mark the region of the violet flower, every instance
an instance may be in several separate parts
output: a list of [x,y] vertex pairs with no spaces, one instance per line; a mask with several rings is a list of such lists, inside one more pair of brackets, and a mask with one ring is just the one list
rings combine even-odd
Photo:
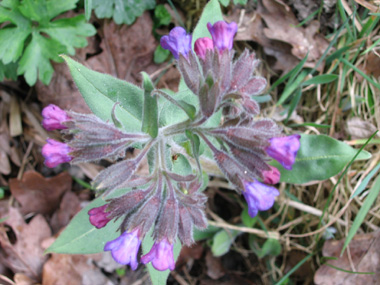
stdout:
[[156,241],[155,243],[149,252],[143,256],[142,255],[141,262],[144,264],[148,264],[146,263],[152,262],[152,265],[156,270],[163,271],[168,269],[173,270],[175,269],[175,264],[173,256],[173,244],[170,244],[168,240],[164,239],[159,242]]
[[191,49],[191,45],[192,37],[191,35],[186,33],[185,29],[181,27],[175,27],[170,31],[169,35],[166,35],[161,38],[160,43],[162,47],[163,48],[169,50],[173,55],[176,59],[179,59],[179,54],[182,54],[186,59],[188,54]]
[[49,131],[60,129],[64,129],[68,128],[62,124],[70,119],[70,118],[66,112],[57,106],[53,104],[50,104],[42,110],[42,114],[43,118],[42,124],[45,129]]
[[44,156],[45,160],[45,165],[50,168],[53,168],[57,166],[62,163],[69,162],[74,158],[68,154],[72,151],[71,147],[64,143],[59,142],[52,139],[47,139],[47,144],[44,145],[42,149],[42,155]]
[[264,177],[263,182],[267,184],[277,184],[280,180],[280,176],[281,176],[280,172],[276,167],[270,166],[271,169],[269,170],[263,171],[262,173]]
[[138,265],[137,258],[138,251],[141,244],[141,238],[139,234],[139,229],[136,229],[130,232],[125,231],[121,236],[114,240],[107,242],[104,248],[105,251],[111,251],[112,257],[119,263],[125,265],[130,265],[132,270],[136,270]]
[[216,48],[221,52],[225,50],[226,49],[231,50],[233,46],[233,39],[237,31],[238,27],[236,23],[232,21],[229,25],[227,22],[223,21],[217,21],[217,22],[213,24],[209,23],[208,22],[207,27],[212,37],[213,43]]
[[104,205],[99,207],[93,208],[88,211],[89,219],[90,223],[98,229],[102,228],[107,225],[107,223],[112,219],[107,218],[107,217],[109,213],[105,212],[105,211],[108,206],[108,204],[106,204]]
[[252,182],[244,182],[245,190],[243,193],[248,205],[248,212],[251,217],[255,217],[258,213],[258,211],[265,211],[269,209],[274,205],[275,197],[279,195],[279,191],[275,188],[273,186],[269,186],[256,180]]
[[205,60],[205,58],[207,50],[213,50],[214,48],[213,40],[209,38],[205,37],[195,40],[194,49],[195,52],[198,56],[200,58],[203,60]]
[[290,170],[292,169],[292,165],[295,163],[295,159],[298,151],[300,147],[300,140],[301,136],[297,134],[285,137],[274,137],[269,140],[270,144],[266,149],[267,154],[271,157],[278,161],[285,169]]

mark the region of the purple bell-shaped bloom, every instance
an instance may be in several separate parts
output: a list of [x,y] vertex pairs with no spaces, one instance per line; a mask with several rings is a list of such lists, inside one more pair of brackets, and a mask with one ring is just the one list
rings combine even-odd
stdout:
[[213,50],[214,48],[213,40],[209,38],[205,37],[195,40],[194,49],[195,52],[198,56],[200,58],[203,60],[205,60],[205,58],[207,50]]
[[274,205],[275,197],[279,195],[279,191],[275,188],[273,186],[269,186],[256,180],[252,182],[244,182],[245,190],[243,193],[248,205],[248,212],[251,217],[255,217],[258,213],[258,211],[265,211],[269,209]]
[[295,163],[295,159],[298,151],[300,147],[300,140],[301,136],[297,134],[285,137],[274,137],[269,140],[270,146],[265,149],[268,155],[279,162],[285,169],[290,170],[292,169],[292,165]]
[[181,27],[175,27],[170,31],[169,35],[166,35],[161,38],[160,43],[162,47],[163,48],[169,50],[173,55],[176,59],[179,59],[179,54],[182,54],[186,59],[188,54],[191,49],[191,45],[192,37],[191,35],[186,33],[185,29]]
[[263,182],[267,184],[277,184],[280,180],[280,176],[281,176],[280,172],[276,167],[270,166],[271,169],[270,170],[266,170],[262,172],[262,173],[264,177]]
[[74,158],[68,154],[72,151],[71,147],[64,143],[59,142],[52,139],[47,139],[47,144],[44,145],[42,149],[42,155],[44,156],[45,160],[45,165],[50,168],[53,168],[57,166],[62,163],[69,162]]
[[64,129],[68,128],[62,124],[70,119],[70,118],[66,112],[58,107],[58,106],[51,104],[50,104],[42,110],[42,114],[43,118],[42,124],[45,129],[49,131],[60,129]]
[[137,256],[139,248],[141,244],[141,239],[139,233],[139,229],[136,229],[130,232],[125,232],[120,236],[117,239],[107,242],[104,248],[105,251],[111,251],[112,257],[119,263],[125,265],[130,265],[132,270],[136,270],[138,265]]
[[108,206],[108,204],[106,204],[100,207],[93,208],[88,211],[89,219],[90,223],[98,229],[102,228],[107,225],[107,223],[111,220],[108,218],[107,217],[109,213],[105,212],[105,211]]
[[207,27],[208,29],[211,34],[214,46],[221,52],[225,50],[226,49],[231,50],[233,46],[233,39],[237,31],[238,27],[236,23],[232,21],[229,25],[227,22],[223,21],[219,21],[213,24],[209,23],[208,22]]
[[175,264],[173,256],[173,244],[170,244],[168,240],[164,239],[159,242],[156,241],[155,243],[149,252],[143,256],[142,255],[141,262],[144,264],[148,264],[146,263],[152,262],[152,265],[156,270],[163,271],[168,269],[173,270],[175,269]]

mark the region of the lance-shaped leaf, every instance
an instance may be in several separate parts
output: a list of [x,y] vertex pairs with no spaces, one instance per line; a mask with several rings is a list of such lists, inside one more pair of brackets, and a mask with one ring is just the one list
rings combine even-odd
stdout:
[[154,86],[148,74],[142,72],[143,79],[144,99],[143,114],[142,131],[149,134],[153,138],[157,137],[158,133],[158,117],[157,96],[151,96],[153,89],[154,91]]

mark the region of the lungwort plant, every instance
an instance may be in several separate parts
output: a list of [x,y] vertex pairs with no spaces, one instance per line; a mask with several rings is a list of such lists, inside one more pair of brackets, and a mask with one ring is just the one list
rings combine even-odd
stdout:
[[[176,27],[161,39],[161,46],[172,53],[182,77],[179,93],[157,89],[147,74],[143,73],[142,88],[106,75],[95,72],[64,56],[75,82],[94,114],[81,114],[50,105],[43,110],[43,126],[48,130],[61,130],[65,139],[65,143],[49,139],[42,150],[46,166],[53,167],[66,162],[77,163],[109,159],[117,162],[99,173],[92,183],[99,197],[79,213],[48,251],[64,253],[92,253],[109,250],[117,262],[131,266],[134,271],[139,263],[148,264],[148,269],[155,280],[165,280],[168,273],[160,273],[156,271],[174,270],[176,257],[182,245],[194,244],[193,230],[207,228],[205,209],[206,197],[202,192],[207,185],[207,178],[214,166],[219,169],[239,193],[246,199],[251,218],[272,207],[279,192],[273,185],[278,183],[283,175],[295,167],[302,169],[295,175],[297,179],[319,179],[309,173],[311,167],[315,167],[315,174],[323,178],[325,168],[319,159],[343,160],[351,154],[329,156],[329,152],[334,152],[339,146],[323,137],[314,136],[285,135],[279,125],[269,118],[262,117],[255,96],[261,95],[267,84],[266,79],[256,73],[256,68],[259,62],[254,53],[246,50],[238,57],[233,49],[233,39],[237,31],[236,23],[223,22],[218,1],[211,1],[206,7],[203,15],[193,34],[188,34],[182,27]],[[309,145],[323,141],[330,146],[319,152],[312,149]],[[138,149],[136,157],[125,159],[126,150],[131,147]],[[149,174],[143,174],[137,170],[146,161],[149,165]],[[302,153],[301,160],[296,162],[297,152]],[[292,182],[292,176],[285,176],[288,182]],[[307,171],[307,178],[302,177],[302,171]],[[278,162],[278,167],[273,166],[273,159]],[[318,157],[311,158],[314,153],[318,153]]]

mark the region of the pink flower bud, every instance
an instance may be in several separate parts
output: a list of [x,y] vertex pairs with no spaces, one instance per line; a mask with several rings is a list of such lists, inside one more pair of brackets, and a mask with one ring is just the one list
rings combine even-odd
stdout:
[[280,175],[281,175],[279,171],[276,167],[270,166],[271,169],[270,170],[266,170],[262,172],[262,173],[264,177],[263,182],[269,184],[277,184],[280,180]]
[[169,35],[166,35],[161,38],[160,43],[162,47],[163,48],[169,50],[173,55],[176,59],[179,59],[179,54],[182,54],[186,59],[188,54],[191,49],[191,45],[192,37],[191,35],[186,33],[185,29],[181,27],[175,27],[170,31]]
[[279,195],[279,191],[275,188],[262,183],[256,180],[252,182],[245,182],[244,185],[245,190],[243,193],[248,205],[248,212],[251,217],[255,217],[258,213],[258,211],[265,211],[269,209],[274,205],[275,197]]
[[50,104],[42,110],[42,114],[43,118],[42,124],[45,129],[49,131],[60,129],[64,129],[68,128],[62,124],[70,119],[70,118],[65,111],[61,109],[57,106],[52,104]]
[[152,262],[152,266],[157,270],[162,271],[164,271],[168,269],[173,270],[175,269],[175,264],[173,256],[173,244],[171,244],[165,239],[164,239],[159,242],[156,241],[152,248],[151,248],[150,252],[143,256],[142,255],[141,262],[144,264],[148,264],[146,263]]
[[270,144],[266,149],[267,154],[271,157],[279,162],[285,169],[290,170],[292,169],[292,165],[295,163],[295,159],[298,151],[300,147],[300,140],[301,136],[297,134],[285,137],[274,137],[269,140]]
[[121,236],[114,240],[107,242],[104,248],[105,251],[111,251],[112,257],[119,263],[125,265],[129,264],[132,270],[136,270],[138,265],[137,258],[138,251],[141,244],[141,238],[139,234],[139,230],[136,229],[130,232],[124,232]]
[[214,45],[212,39],[205,37],[195,40],[194,49],[195,52],[198,56],[200,58],[203,60],[205,60],[205,58],[207,50],[212,50],[214,49]]
[[236,23],[232,21],[229,25],[227,22],[223,21],[219,21],[213,24],[209,23],[208,22],[207,27],[208,29],[211,34],[214,46],[221,52],[225,50],[226,49],[231,50],[233,46],[233,39],[237,31],[238,27]]
[[42,149],[42,155],[44,156],[45,160],[45,165],[50,168],[53,168],[57,166],[62,163],[69,162],[74,158],[68,154],[73,150],[67,145],[67,144],[56,141],[52,139],[47,139],[47,144],[44,145]]
[[107,223],[111,220],[108,218],[107,217],[109,213],[105,212],[105,211],[108,206],[108,204],[106,204],[100,207],[93,208],[90,210],[88,212],[90,223],[98,229],[102,228],[107,225]]

